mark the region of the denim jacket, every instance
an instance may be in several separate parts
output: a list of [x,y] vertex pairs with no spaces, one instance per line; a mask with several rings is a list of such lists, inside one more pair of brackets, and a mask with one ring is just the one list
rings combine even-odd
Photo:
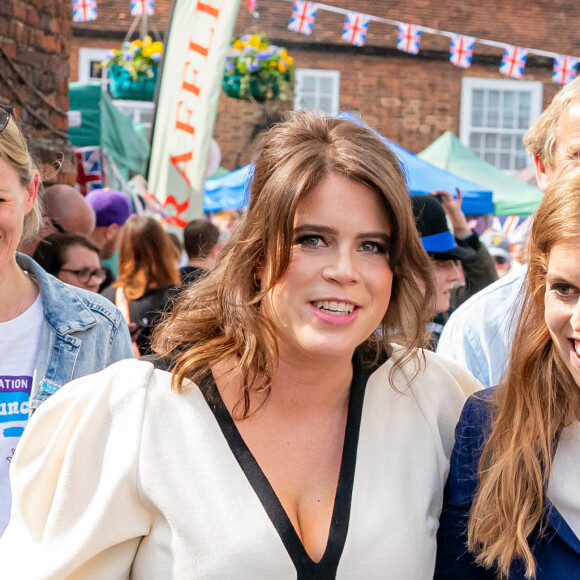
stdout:
[[128,328],[119,310],[107,299],[95,293],[67,285],[44,271],[35,261],[23,254],[17,253],[16,259],[19,266],[34,276],[39,285],[44,314],[39,349],[34,371],[30,402],[31,415],[39,405],[62,386],[72,380],[98,371],[118,360],[134,357]]

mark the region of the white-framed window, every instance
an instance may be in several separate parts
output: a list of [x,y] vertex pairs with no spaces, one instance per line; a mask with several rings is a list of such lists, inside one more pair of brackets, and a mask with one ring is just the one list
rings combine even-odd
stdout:
[[92,48],[80,48],[78,56],[78,78],[79,82],[83,82],[100,81],[105,82],[107,79],[107,69],[100,66],[101,62],[107,58],[107,54],[110,53],[110,49]]
[[338,115],[340,107],[340,72],[333,70],[309,69],[296,69],[295,74],[294,105],[294,110],[308,109],[307,110],[321,109],[329,115]]
[[154,116],[155,106],[153,102],[118,99],[113,101],[113,103],[118,110],[131,117],[133,123],[140,123],[144,125],[146,129],[147,137],[150,138],[153,120]]
[[462,83],[460,129],[460,138],[462,143],[467,146],[480,158],[509,173],[518,171],[526,167],[530,162],[525,150],[522,139],[527,130],[542,112],[543,82],[535,81],[509,80],[486,78],[464,77]]

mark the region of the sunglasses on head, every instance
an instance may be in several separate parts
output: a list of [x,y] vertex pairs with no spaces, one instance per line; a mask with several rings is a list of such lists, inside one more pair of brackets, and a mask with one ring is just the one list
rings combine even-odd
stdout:
[[0,105],[0,133],[7,127],[10,117],[14,110],[13,108],[4,105]]

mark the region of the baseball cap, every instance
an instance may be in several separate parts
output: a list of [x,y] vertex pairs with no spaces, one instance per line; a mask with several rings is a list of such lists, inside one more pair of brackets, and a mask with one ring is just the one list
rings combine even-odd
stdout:
[[458,246],[453,235],[450,231],[448,226],[445,212],[441,204],[435,197],[428,195],[411,195],[411,202],[417,228],[421,237],[421,243],[432,259],[439,260],[459,260],[471,257],[476,254],[471,248]]
[[126,195],[120,191],[108,189],[96,189],[87,194],[86,200],[96,213],[96,227],[108,226],[112,224],[123,225],[127,220],[131,214],[132,210],[130,202]]
[[498,256],[503,258],[508,261],[511,261],[510,244],[509,239],[501,232],[492,229],[488,229],[480,236],[480,240],[486,247],[489,253],[493,257]]

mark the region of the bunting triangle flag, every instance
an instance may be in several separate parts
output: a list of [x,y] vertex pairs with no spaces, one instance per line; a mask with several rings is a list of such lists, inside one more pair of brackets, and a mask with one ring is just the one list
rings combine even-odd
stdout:
[[450,62],[460,68],[467,68],[471,67],[475,40],[473,37],[456,34],[450,39]]
[[417,25],[401,23],[398,26],[397,49],[412,54],[418,54],[420,46],[421,28]]
[[97,4],[96,0],[73,0],[73,22],[78,22],[76,23],[95,21],[97,18]]
[[154,0],[131,0],[130,7],[131,15],[136,16],[153,16],[155,9],[154,4]]
[[319,5],[313,2],[309,2],[301,0],[295,0],[293,4],[293,8],[288,28],[289,30],[306,35],[311,35],[313,30],[314,23]]
[[369,17],[363,14],[352,12],[348,12],[345,21],[342,33],[342,39],[356,46],[362,47],[365,43],[370,20]]
[[578,60],[572,57],[564,55],[557,55],[554,59],[552,81],[557,84],[562,85],[566,84],[575,78],[577,74]]
[[527,58],[527,49],[514,46],[509,46],[504,49],[504,52],[502,62],[499,71],[502,74],[519,80],[523,75]]

